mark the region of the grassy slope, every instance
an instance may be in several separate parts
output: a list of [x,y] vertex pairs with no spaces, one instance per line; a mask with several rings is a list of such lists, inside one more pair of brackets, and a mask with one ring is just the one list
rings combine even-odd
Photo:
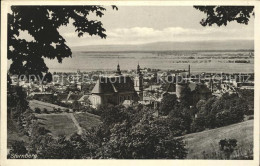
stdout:
[[[41,125],[47,129],[51,131],[51,132],[54,136],[63,135],[69,136],[72,134],[77,132],[78,130],[71,118],[72,117],[68,115],[71,113],[61,113],[57,114],[34,114],[39,118],[38,120]],[[80,126],[84,129],[88,129],[101,123],[99,116],[94,115],[89,113],[74,113],[75,118],[78,122]]]
[[82,128],[85,129],[91,129],[89,128],[94,127],[100,124],[101,123],[100,118],[99,116],[91,114],[86,112],[87,113],[74,113],[74,115],[76,119],[79,123]]
[[75,125],[70,117],[69,115],[68,117],[68,113],[61,113],[59,114],[34,114],[39,118],[38,120],[41,125],[47,129],[50,130],[54,137],[55,136],[64,135],[69,136],[72,134],[77,132],[77,129]]
[[248,120],[248,121],[219,128],[201,132],[192,134],[189,134],[184,136],[184,140],[186,145],[186,148],[188,148],[188,154],[187,158],[191,159],[192,158],[202,158],[202,154],[204,150],[207,154],[218,151],[219,147],[218,144],[219,140],[227,138],[227,139],[234,138],[232,139],[237,139],[238,143],[238,147],[244,149],[248,149],[250,145],[253,145],[253,120]]
[[29,107],[33,110],[38,107],[39,108],[42,110],[45,108],[50,112],[54,111],[53,110],[53,108],[57,108],[55,109],[61,108],[59,109],[64,110],[69,109],[64,107],[63,107],[49,103],[44,102],[36,100],[30,100],[29,103]]

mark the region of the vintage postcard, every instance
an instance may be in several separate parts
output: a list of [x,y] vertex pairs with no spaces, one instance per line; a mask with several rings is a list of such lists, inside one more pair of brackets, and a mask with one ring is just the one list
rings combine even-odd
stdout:
[[256,1],[229,1],[225,2],[213,1],[74,1],[2,1],[1,10],[1,165],[90,165],[159,165],[259,165],[259,69],[257,64],[259,64],[260,14],[260,3]]

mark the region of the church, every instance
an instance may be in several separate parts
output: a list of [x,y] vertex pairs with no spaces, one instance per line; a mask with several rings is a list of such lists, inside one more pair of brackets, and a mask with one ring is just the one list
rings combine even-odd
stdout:
[[118,63],[117,68],[117,70],[115,74],[111,76],[100,76],[96,83],[95,87],[93,89],[89,98],[90,101],[92,105],[92,107],[97,108],[98,106],[110,104],[114,105],[118,105],[123,103],[126,100],[135,101],[133,102],[142,101],[143,99],[143,78],[139,64],[137,66],[137,75],[133,78],[127,75],[122,74],[120,69],[120,65]]

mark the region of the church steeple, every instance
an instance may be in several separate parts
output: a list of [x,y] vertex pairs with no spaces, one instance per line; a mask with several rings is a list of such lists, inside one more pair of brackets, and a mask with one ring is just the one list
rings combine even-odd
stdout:
[[141,71],[141,69],[138,61],[137,69],[137,73],[138,75],[142,74]]
[[116,75],[122,75],[120,68],[120,66],[118,62],[117,68]]
[[134,79],[134,87],[139,97],[139,100],[142,101],[143,99],[143,78],[141,70],[139,63],[138,61],[137,70],[137,75]]

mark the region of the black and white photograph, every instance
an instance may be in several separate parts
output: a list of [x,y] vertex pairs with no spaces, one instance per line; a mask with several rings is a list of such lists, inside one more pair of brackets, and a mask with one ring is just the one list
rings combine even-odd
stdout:
[[6,86],[6,91],[0,91],[5,94],[6,99],[1,101],[6,106],[5,110],[1,109],[1,118],[6,120],[6,146],[0,148],[6,149],[5,160],[24,159],[84,159],[84,161],[102,159],[133,159],[204,160],[241,160],[252,161],[260,159],[255,157],[254,125],[257,118],[255,112],[255,63],[256,59],[255,52],[256,10],[255,5],[198,5],[194,4],[186,5],[132,5],[116,4],[94,5],[86,3],[71,5],[61,2],[55,5],[35,4],[31,5],[17,4],[8,5],[4,14],[7,19],[1,23],[7,30],[4,49],[7,49],[5,53],[5,71],[1,70],[1,84]]

